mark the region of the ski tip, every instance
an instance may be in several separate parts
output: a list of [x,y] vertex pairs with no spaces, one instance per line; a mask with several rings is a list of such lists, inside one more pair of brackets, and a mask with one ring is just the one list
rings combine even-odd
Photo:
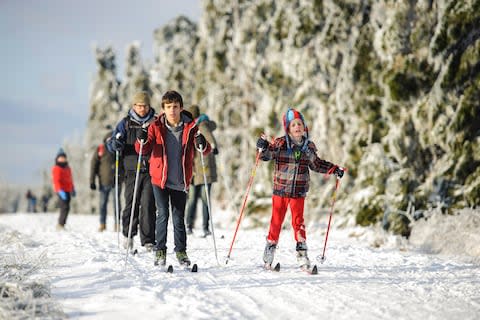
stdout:
[[197,272],[198,271],[198,267],[197,264],[193,264],[192,269],[191,267],[191,272]]
[[171,265],[170,264],[167,268],[167,273],[173,273],[173,266]]
[[302,266],[300,268],[301,270],[307,273],[312,275],[316,275],[318,272],[318,270],[317,265],[312,266],[314,267]]
[[280,263],[277,263],[273,268],[271,264],[267,263],[264,264],[264,269],[270,271],[276,271],[276,272],[280,271]]

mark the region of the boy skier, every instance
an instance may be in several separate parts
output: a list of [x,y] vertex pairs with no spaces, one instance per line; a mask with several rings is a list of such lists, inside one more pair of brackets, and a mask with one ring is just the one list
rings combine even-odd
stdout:
[[261,136],[257,141],[257,147],[261,153],[261,159],[265,161],[274,160],[272,207],[272,214],[269,231],[263,257],[266,268],[270,268],[273,260],[281,229],[288,206],[290,206],[294,236],[296,243],[297,260],[300,267],[306,269],[310,268],[310,261],[307,254],[306,234],[304,220],[304,201],[309,188],[309,169],[321,173],[326,173],[330,170],[340,179],[344,173],[343,169],[329,162],[319,158],[316,153],[316,146],[308,137],[308,132],[303,115],[294,109],[289,108],[283,117],[284,130],[286,134],[270,143]]
[[167,230],[170,205],[172,209],[172,219],[174,230],[174,240],[176,257],[181,265],[189,266],[191,262],[186,254],[187,240],[184,217],[188,190],[192,177],[192,169],[194,160],[195,148],[201,150],[205,156],[211,151],[211,147],[202,134],[198,133],[198,128],[191,114],[183,109],[183,99],[177,91],[167,91],[162,98],[161,105],[163,112],[148,129],[139,131],[135,145],[136,152],[140,152],[140,143],[144,142],[142,154],[150,154],[150,173],[156,207],[156,213],[155,254],[154,265],[166,266],[166,252]]

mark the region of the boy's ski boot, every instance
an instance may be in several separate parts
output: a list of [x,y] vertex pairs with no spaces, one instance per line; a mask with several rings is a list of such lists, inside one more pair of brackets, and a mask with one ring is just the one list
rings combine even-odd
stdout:
[[190,267],[191,262],[187,255],[186,251],[178,251],[180,252],[176,252],[176,256],[178,261],[180,264],[180,265],[188,267],[189,265]]
[[271,266],[273,262],[276,248],[277,244],[276,243],[272,243],[268,241],[267,242],[264,250],[263,259],[264,263],[264,267],[267,269],[271,269]]

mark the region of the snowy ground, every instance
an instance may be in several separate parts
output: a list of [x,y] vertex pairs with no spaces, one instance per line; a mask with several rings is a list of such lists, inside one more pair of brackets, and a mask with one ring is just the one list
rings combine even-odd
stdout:
[[[75,319],[160,319],[167,315],[171,319],[431,319],[480,319],[480,266],[458,257],[425,254],[406,246],[373,248],[361,229],[335,229],[331,231],[324,265],[317,262],[323,248],[324,225],[310,227],[309,239],[310,259],[319,265],[319,275],[313,276],[299,271],[295,264],[292,234],[289,226],[282,233],[277,259],[282,265],[281,273],[262,271],[261,260],[266,230],[247,230],[241,228],[229,263],[225,266],[225,260],[234,230],[217,229],[216,235],[220,267],[216,263],[212,238],[188,237],[188,252],[191,259],[200,266],[197,275],[179,269],[174,258],[172,232],[169,233],[169,249],[167,261],[176,267],[173,274],[161,273],[153,264],[153,255],[139,248],[139,255],[129,257],[125,268],[125,251],[117,247],[117,234],[111,231],[100,233],[96,231],[98,217],[89,215],[69,215],[68,230],[61,232],[55,231],[57,213],[43,214],[0,214],[0,251],[2,271],[0,276],[0,319],[39,317],[57,319],[64,317]],[[23,302],[21,310],[13,311],[9,307]]]

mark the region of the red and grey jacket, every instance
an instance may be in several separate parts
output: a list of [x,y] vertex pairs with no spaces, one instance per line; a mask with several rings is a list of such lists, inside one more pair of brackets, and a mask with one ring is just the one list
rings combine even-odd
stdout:
[[[161,114],[149,127],[147,140],[144,144],[142,151],[142,155],[150,154],[150,174],[152,184],[164,189],[167,181],[168,165],[166,148],[165,143],[167,131],[168,130],[165,123],[166,119],[165,114]],[[187,191],[191,182],[192,176],[194,157],[196,150],[194,144],[194,138],[198,131],[198,127],[189,112],[181,111],[185,116],[183,133],[182,134],[182,158],[180,159],[182,166],[184,178],[185,191]],[[205,155],[210,154],[211,147],[207,140],[207,147],[203,153]],[[140,153],[140,144],[138,140],[135,143],[135,150]]]
[[53,190],[57,193],[61,190],[68,192],[72,192],[74,189],[73,180],[71,170],[68,165],[64,166],[61,166],[57,164],[52,167],[52,174]]
[[295,198],[305,197],[309,189],[309,169],[321,173],[326,173],[335,165],[327,161],[319,158],[316,153],[317,151],[315,144],[309,141],[304,152],[301,146],[293,145],[291,152],[287,150],[286,136],[274,140],[269,146],[267,150],[262,151],[261,159],[265,161],[275,160],[273,178],[273,194],[284,197]]

